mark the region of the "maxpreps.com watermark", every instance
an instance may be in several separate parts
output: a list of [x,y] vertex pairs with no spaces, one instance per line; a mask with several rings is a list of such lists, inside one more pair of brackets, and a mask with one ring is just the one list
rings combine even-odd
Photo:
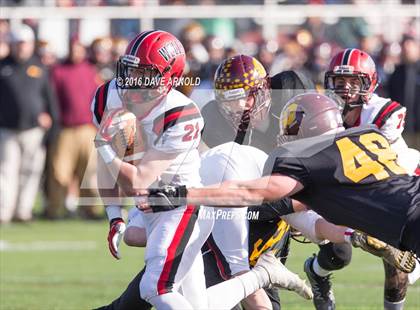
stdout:
[[198,214],[198,218],[204,220],[211,220],[209,219],[218,220],[258,220],[259,218],[259,211],[251,211],[247,210],[246,212],[239,212],[237,211],[212,208],[202,208]]

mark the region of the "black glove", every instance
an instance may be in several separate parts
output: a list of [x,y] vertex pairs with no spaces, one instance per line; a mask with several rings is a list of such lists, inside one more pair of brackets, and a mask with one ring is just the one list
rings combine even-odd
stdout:
[[186,204],[186,199],[188,191],[185,185],[177,186],[166,185],[159,188],[149,189],[149,206],[155,214],[155,212],[169,211]]

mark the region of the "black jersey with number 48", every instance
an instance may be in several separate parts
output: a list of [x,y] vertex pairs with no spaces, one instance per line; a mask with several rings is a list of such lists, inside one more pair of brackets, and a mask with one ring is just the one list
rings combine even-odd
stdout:
[[264,169],[264,175],[279,173],[297,179],[305,188],[291,197],[304,203],[331,222],[361,230],[397,247],[400,245],[401,234],[408,217],[416,208],[420,208],[420,178],[407,175],[405,170],[396,163],[396,154],[390,147],[385,137],[373,126],[350,129],[335,135],[327,135],[304,139],[285,144],[271,153]]

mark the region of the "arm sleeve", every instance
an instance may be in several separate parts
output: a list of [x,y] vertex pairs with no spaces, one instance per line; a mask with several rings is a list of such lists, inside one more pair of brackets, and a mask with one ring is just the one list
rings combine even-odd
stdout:
[[286,222],[294,228],[302,233],[303,235],[314,243],[318,244],[322,244],[327,241],[322,239],[317,238],[316,234],[315,225],[316,221],[322,217],[313,211],[309,210],[310,211],[304,211],[286,215],[282,217]]

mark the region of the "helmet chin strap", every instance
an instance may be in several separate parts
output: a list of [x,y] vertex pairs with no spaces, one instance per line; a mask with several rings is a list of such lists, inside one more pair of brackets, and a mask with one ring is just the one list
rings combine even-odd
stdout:
[[[243,112],[237,131],[236,136],[234,142],[238,143],[239,144],[243,144],[245,139],[245,136],[248,130],[253,128],[250,126],[250,122],[251,123],[249,110]],[[251,132],[252,132],[251,130],[250,134],[251,136]]]
[[354,109],[355,108],[362,106],[366,103],[362,98],[362,95],[359,95],[359,97],[357,101],[350,103],[351,102],[346,102],[344,111],[347,108],[345,107],[349,107],[350,111]]

